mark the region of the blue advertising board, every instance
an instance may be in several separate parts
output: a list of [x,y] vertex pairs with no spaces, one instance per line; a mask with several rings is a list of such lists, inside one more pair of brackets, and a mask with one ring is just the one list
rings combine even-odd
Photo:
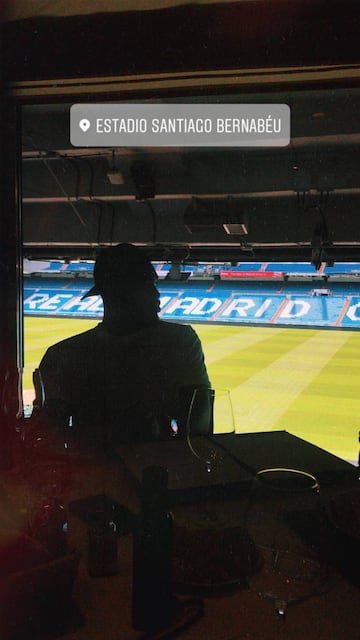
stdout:
[[[360,328],[360,297],[347,295],[313,296],[306,294],[280,294],[272,291],[248,294],[244,289],[216,286],[209,289],[208,285],[187,287],[181,284],[163,287],[159,284],[161,310],[160,315],[164,319],[190,323],[195,322],[215,322],[234,324],[271,324],[278,325],[339,327],[356,329]],[[24,315],[42,316],[47,315],[59,317],[101,318],[103,314],[103,304],[100,296],[81,299],[90,287],[88,282],[73,282],[66,285],[58,286],[53,282],[40,285],[38,280],[32,287],[31,281],[25,284],[24,295]]]

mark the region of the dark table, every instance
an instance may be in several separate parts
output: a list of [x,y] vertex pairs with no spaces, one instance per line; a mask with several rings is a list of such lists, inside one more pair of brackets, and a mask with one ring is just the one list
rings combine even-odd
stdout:
[[[172,505],[176,524],[190,527],[203,507],[203,501],[211,498],[211,505],[233,525],[243,525],[243,501],[252,485],[254,476],[259,469],[270,467],[293,467],[313,473],[331,495],[358,484],[358,469],[334,456],[283,431],[258,434],[226,434],[217,436],[201,450],[201,442],[193,441],[197,451],[206,454],[208,446],[215,450],[217,463],[210,474],[206,474],[201,462],[190,455],[185,441],[176,441],[119,447],[115,455],[110,458],[99,456],[74,459],[70,466],[70,480],[66,497],[67,505],[103,492],[132,513],[136,513],[139,508],[138,486],[142,468],[152,463],[168,466]],[[331,567],[324,590],[296,605],[290,606],[284,620],[276,614],[273,602],[262,598],[253,590],[242,585],[235,589],[203,594],[204,612],[181,636],[190,640],[286,640],[334,640],[355,639],[359,637],[358,610],[360,603],[360,589],[335,564]],[[106,578],[90,578],[87,571],[87,527],[84,519],[69,509],[69,541],[80,553],[79,567],[73,590],[73,600],[84,619],[75,618],[57,634],[45,637],[63,637],[67,640],[137,640],[145,637],[131,628],[131,600],[132,534],[125,531],[118,539],[119,570],[117,575]],[[22,487],[30,496],[34,489],[25,479],[19,480],[21,469],[2,474],[2,480],[10,498],[21,502]],[[209,494],[209,486],[214,489],[213,495]]]

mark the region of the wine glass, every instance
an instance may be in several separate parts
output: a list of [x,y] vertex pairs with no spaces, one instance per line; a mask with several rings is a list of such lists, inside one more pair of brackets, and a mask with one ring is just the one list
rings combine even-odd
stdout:
[[212,434],[225,433],[232,433],[235,431],[234,420],[234,414],[230,389],[221,388],[210,388],[201,386],[192,388],[186,417],[185,432],[188,445],[194,457],[204,464],[206,471],[210,474],[221,460],[221,456],[222,452],[211,439]]
[[[234,433],[234,415],[230,390],[222,388],[194,387],[192,391],[188,408],[185,429],[187,444],[192,455],[199,463],[204,472],[205,492],[205,502],[201,515],[202,524],[210,524],[219,526],[224,522],[218,511],[210,507],[212,487],[223,484],[225,465],[226,451],[217,445],[211,436],[215,433]],[[204,413],[207,417],[204,423]]]
[[317,549],[312,543],[316,527],[318,523],[320,487],[318,480],[313,474],[297,469],[277,468],[259,470],[256,475],[249,495],[245,512],[245,524],[262,557],[261,567],[249,580],[249,586],[263,598],[273,600],[278,614],[283,617],[286,613],[289,604],[304,600],[322,590],[327,575]]

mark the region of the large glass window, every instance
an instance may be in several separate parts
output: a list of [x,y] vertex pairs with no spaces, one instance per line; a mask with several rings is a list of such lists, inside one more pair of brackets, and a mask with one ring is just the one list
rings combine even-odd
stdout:
[[48,345],[95,325],[102,317],[101,297],[79,300],[90,286],[97,247],[124,242],[136,243],[149,253],[159,277],[162,319],[193,324],[202,341],[212,386],[230,388],[237,433],[285,430],[351,461],[357,458],[359,400],[358,390],[360,305],[360,249],[357,219],[358,191],[356,161],[357,119],[360,91],[341,89],[279,93],[180,97],[148,101],[197,104],[278,103],[291,106],[291,143],[284,148],[108,147],[72,147],[69,137],[70,104],[23,106],[23,131],[22,168],[25,342],[24,403],[29,414],[33,397],[32,375]]

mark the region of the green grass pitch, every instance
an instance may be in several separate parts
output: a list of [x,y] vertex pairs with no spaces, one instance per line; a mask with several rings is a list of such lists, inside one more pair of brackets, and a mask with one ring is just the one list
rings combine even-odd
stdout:
[[[237,432],[251,432],[284,429],[317,445],[347,460],[358,460],[358,435],[360,427],[360,332],[336,330],[214,325],[210,324],[194,325],[203,344],[209,375],[214,388],[229,388],[231,392]],[[95,326],[97,321],[75,319],[43,318],[25,317],[25,367],[23,384],[25,403],[31,402],[32,372],[38,365],[47,347],[64,338]]]

